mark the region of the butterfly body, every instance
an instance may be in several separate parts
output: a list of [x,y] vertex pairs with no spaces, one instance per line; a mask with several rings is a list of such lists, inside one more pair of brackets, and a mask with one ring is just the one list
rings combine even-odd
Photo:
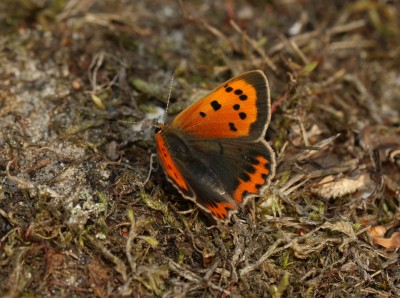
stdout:
[[274,152],[264,139],[264,135],[270,118],[270,109],[268,83],[264,74],[260,71],[250,71],[234,78],[221,85],[205,97],[188,107],[175,118],[171,125],[162,125],[156,135],[156,142],[159,159],[168,179],[184,197],[193,201],[203,209],[219,219],[227,219],[231,211],[236,211],[243,200],[248,197],[260,194],[263,188],[267,185],[274,173],[275,163]]

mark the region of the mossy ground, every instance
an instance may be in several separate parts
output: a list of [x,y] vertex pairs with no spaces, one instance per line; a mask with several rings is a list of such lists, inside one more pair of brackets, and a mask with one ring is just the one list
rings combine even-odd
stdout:
[[[367,0],[345,1],[96,1],[4,0],[0,5],[0,294],[9,297],[57,296],[142,297],[158,296],[253,297],[400,297],[400,268],[398,249],[400,245],[400,2]],[[190,202],[183,200],[160,171],[153,171],[149,181],[144,184],[155,149],[152,129],[140,129],[133,123],[156,114],[165,107],[173,68],[175,73],[170,110],[172,115],[230,77],[250,69],[262,69],[270,81],[273,115],[267,137],[278,156],[277,173],[270,188],[258,199],[249,201],[229,224],[215,224]]]

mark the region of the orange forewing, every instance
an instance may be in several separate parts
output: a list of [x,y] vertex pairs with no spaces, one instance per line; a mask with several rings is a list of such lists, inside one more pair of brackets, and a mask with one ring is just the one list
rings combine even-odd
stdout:
[[[203,138],[229,138],[248,137],[251,133],[251,125],[256,122],[258,115],[259,102],[262,103],[266,102],[267,98],[257,98],[257,86],[240,77],[232,79],[211,92],[209,95],[191,105],[178,115],[173,121],[172,126],[183,131],[192,136]],[[265,90],[265,80],[263,87]]]

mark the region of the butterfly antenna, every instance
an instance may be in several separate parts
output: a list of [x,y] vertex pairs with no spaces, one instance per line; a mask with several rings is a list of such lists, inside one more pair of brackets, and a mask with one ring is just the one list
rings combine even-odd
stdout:
[[166,123],[166,118],[168,114],[168,110],[171,96],[172,92],[173,82],[176,70],[176,68],[174,68],[171,75],[170,85],[168,97],[165,111],[163,119],[163,123]]

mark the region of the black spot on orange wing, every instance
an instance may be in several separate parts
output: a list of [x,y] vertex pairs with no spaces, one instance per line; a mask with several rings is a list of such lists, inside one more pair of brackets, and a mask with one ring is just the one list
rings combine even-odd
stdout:
[[215,100],[210,103],[211,107],[215,110],[213,111],[217,111],[222,107],[221,105],[218,101]]
[[237,129],[234,123],[231,122],[227,125],[229,125],[230,130],[236,132],[237,130]]
[[240,89],[236,89],[234,92],[234,94],[239,95],[240,95],[244,92]]

